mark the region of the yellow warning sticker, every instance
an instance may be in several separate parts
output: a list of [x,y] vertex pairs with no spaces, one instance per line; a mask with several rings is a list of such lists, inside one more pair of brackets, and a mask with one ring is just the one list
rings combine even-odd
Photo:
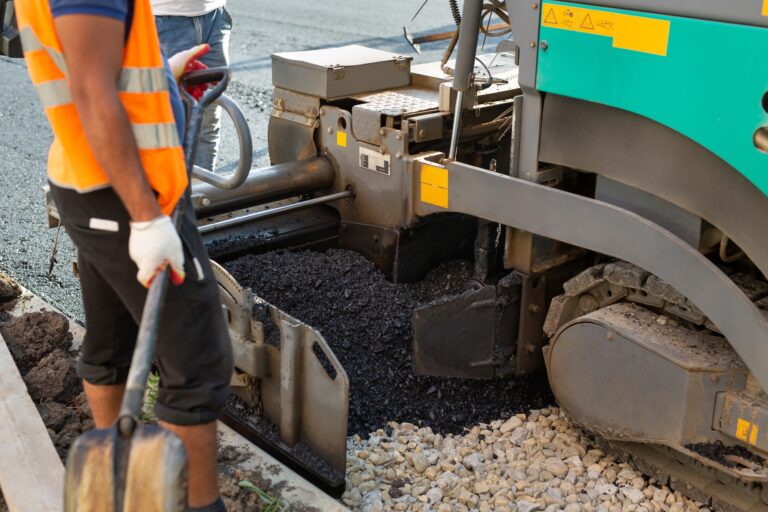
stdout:
[[747,442],[755,446],[757,442],[758,432],[758,425],[750,422],[740,418],[737,420],[736,437],[744,442]]
[[[667,56],[671,21],[599,10],[544,3],[542,7],[542,26],[552,28],[609,37],[613,39],[613,47],[633,51],[663,56]],[[764,0],[767,6],[768,0]]]
[[347,147],[347,133],[343,131],[339,130],[338,132],[337,130],[337,145],[341,147]]
[[428,165],[423,165],[421,169],[421,201],[430,204],[444,208],[448,208],[449,200],[449,184],[448,169]]

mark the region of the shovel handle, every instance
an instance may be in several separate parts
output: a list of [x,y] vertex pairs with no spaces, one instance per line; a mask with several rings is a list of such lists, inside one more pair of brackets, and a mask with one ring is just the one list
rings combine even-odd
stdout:
[[119,416],[118,428],[122,436],[129,437],[133,433],[140,413],[149,374],[155,350],[166,295],[169,283],[169,269],[167,265],[153,280],[148,291],[142,314],[136,346],[134,350]]
[[[144,306],[136,344],[133,354],[117,424],[120,434],[125,437],[131,437],[137,424],[155,351],[165,299],[169,284],[169,269],[167,265],[153,280],[148,291]],[[202,119],[203,110],[220,96],[228,85],[230,74],[229,68],[212,68],[186,74],[181,81],[181,91],[191,108],[185,138],[185,161],[188,179],[191,183],[191,175]],[[186,92],[185,85],[193,85],[213,82],[218,82],[198,101]],[[185,213],[184,209],[189,193],[189,185],[184,197],[179,200],[173,215],[174,224],[178,231]]]

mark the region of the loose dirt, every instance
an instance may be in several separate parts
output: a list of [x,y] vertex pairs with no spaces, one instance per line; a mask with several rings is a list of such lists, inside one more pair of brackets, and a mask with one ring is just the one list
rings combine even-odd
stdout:
[[444,295],[461,292],[471,275],[471,267],[465,262],[455,261],[440,265],[421,282],[412,285],[396,284],[387,281],[383,273],[361,255],[350,251],[331,249],[324,253],[309,251],[292,252],[280,251],[243,257],[224,265],[242,285],[250,288],[260,297],[321,331],[347,372],[350,380],[349,434],[365,435],[393,421],[427,425],[438,433],[459,433],[469,426],[552,404],[553,400],[544,377],[498,379],[485,381],[414,376],[412,368],[412,313],[415,307]]
[[60,457],[64,460],[71,444],[79,434],[94,427],[82,387],[75,370],[75,354],[70,348],[73,336],[69,333],[69,322],[63,315],[48,311],[42,311],[23,315],[0,324],[0,330],[19,369],[30,394],[49,432]]
[[742,446],[725,446],[720,440],[713,443],[703,443],[687,445],[686,448],[727,467],[734,468],[739,468],[745,465],[735,462],[741,460],[756,464],[756,465],[766,467],[766,460]]
[[[72,337],[67,318],[57,313],[42,311],[0,321],[0,332],[5,340],[60,457],[64,461],[71,445],[80,434],[94,427],[80,379],[76,376],[75,363],[77,353],[71,350]],[[231,447],[224,447],[219,451],[220,473],[219,479],[222,495],[230,512],[258,512],[267,508],[268,503],[253,492],[237,484],[242,481],[250,482],[273,496],[278,495],[279,488],[273,488],[269,479],[256,472],[242,470],[237,467],[243,460],[244,455]],[[0,512],[7,512],[8,508],[0,492]],[[2,281],[0,281],[0,293],[2,293]]]

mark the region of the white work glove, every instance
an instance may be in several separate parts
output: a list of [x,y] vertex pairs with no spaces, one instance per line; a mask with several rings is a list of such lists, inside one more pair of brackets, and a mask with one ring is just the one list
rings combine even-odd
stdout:
[[129,255],[138,267],[137,279],[144,287],[149,287],[152,281],[163,269],[166,265],[170,265],[171,282],[178,285],[184,282],[184,257],[181,240],[169,216],[160,216],[150,221],[130,223]]

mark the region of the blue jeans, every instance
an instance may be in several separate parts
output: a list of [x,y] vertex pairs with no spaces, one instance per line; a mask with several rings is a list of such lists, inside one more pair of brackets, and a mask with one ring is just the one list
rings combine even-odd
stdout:
[[[156,16],[156,22],[160,42],[165,55],[169,57],[179,52],[204,43],[210,44],[210,52],[199,60],[209,67],[229,66],[229,40],[233,22],[226,8],[222,7],[204,15],[195,17],[177,16]],[[213,170],[218,150],[220,131],[220,108],[212,107],[204,114],[198,146],[195,164],[205,169]]]

